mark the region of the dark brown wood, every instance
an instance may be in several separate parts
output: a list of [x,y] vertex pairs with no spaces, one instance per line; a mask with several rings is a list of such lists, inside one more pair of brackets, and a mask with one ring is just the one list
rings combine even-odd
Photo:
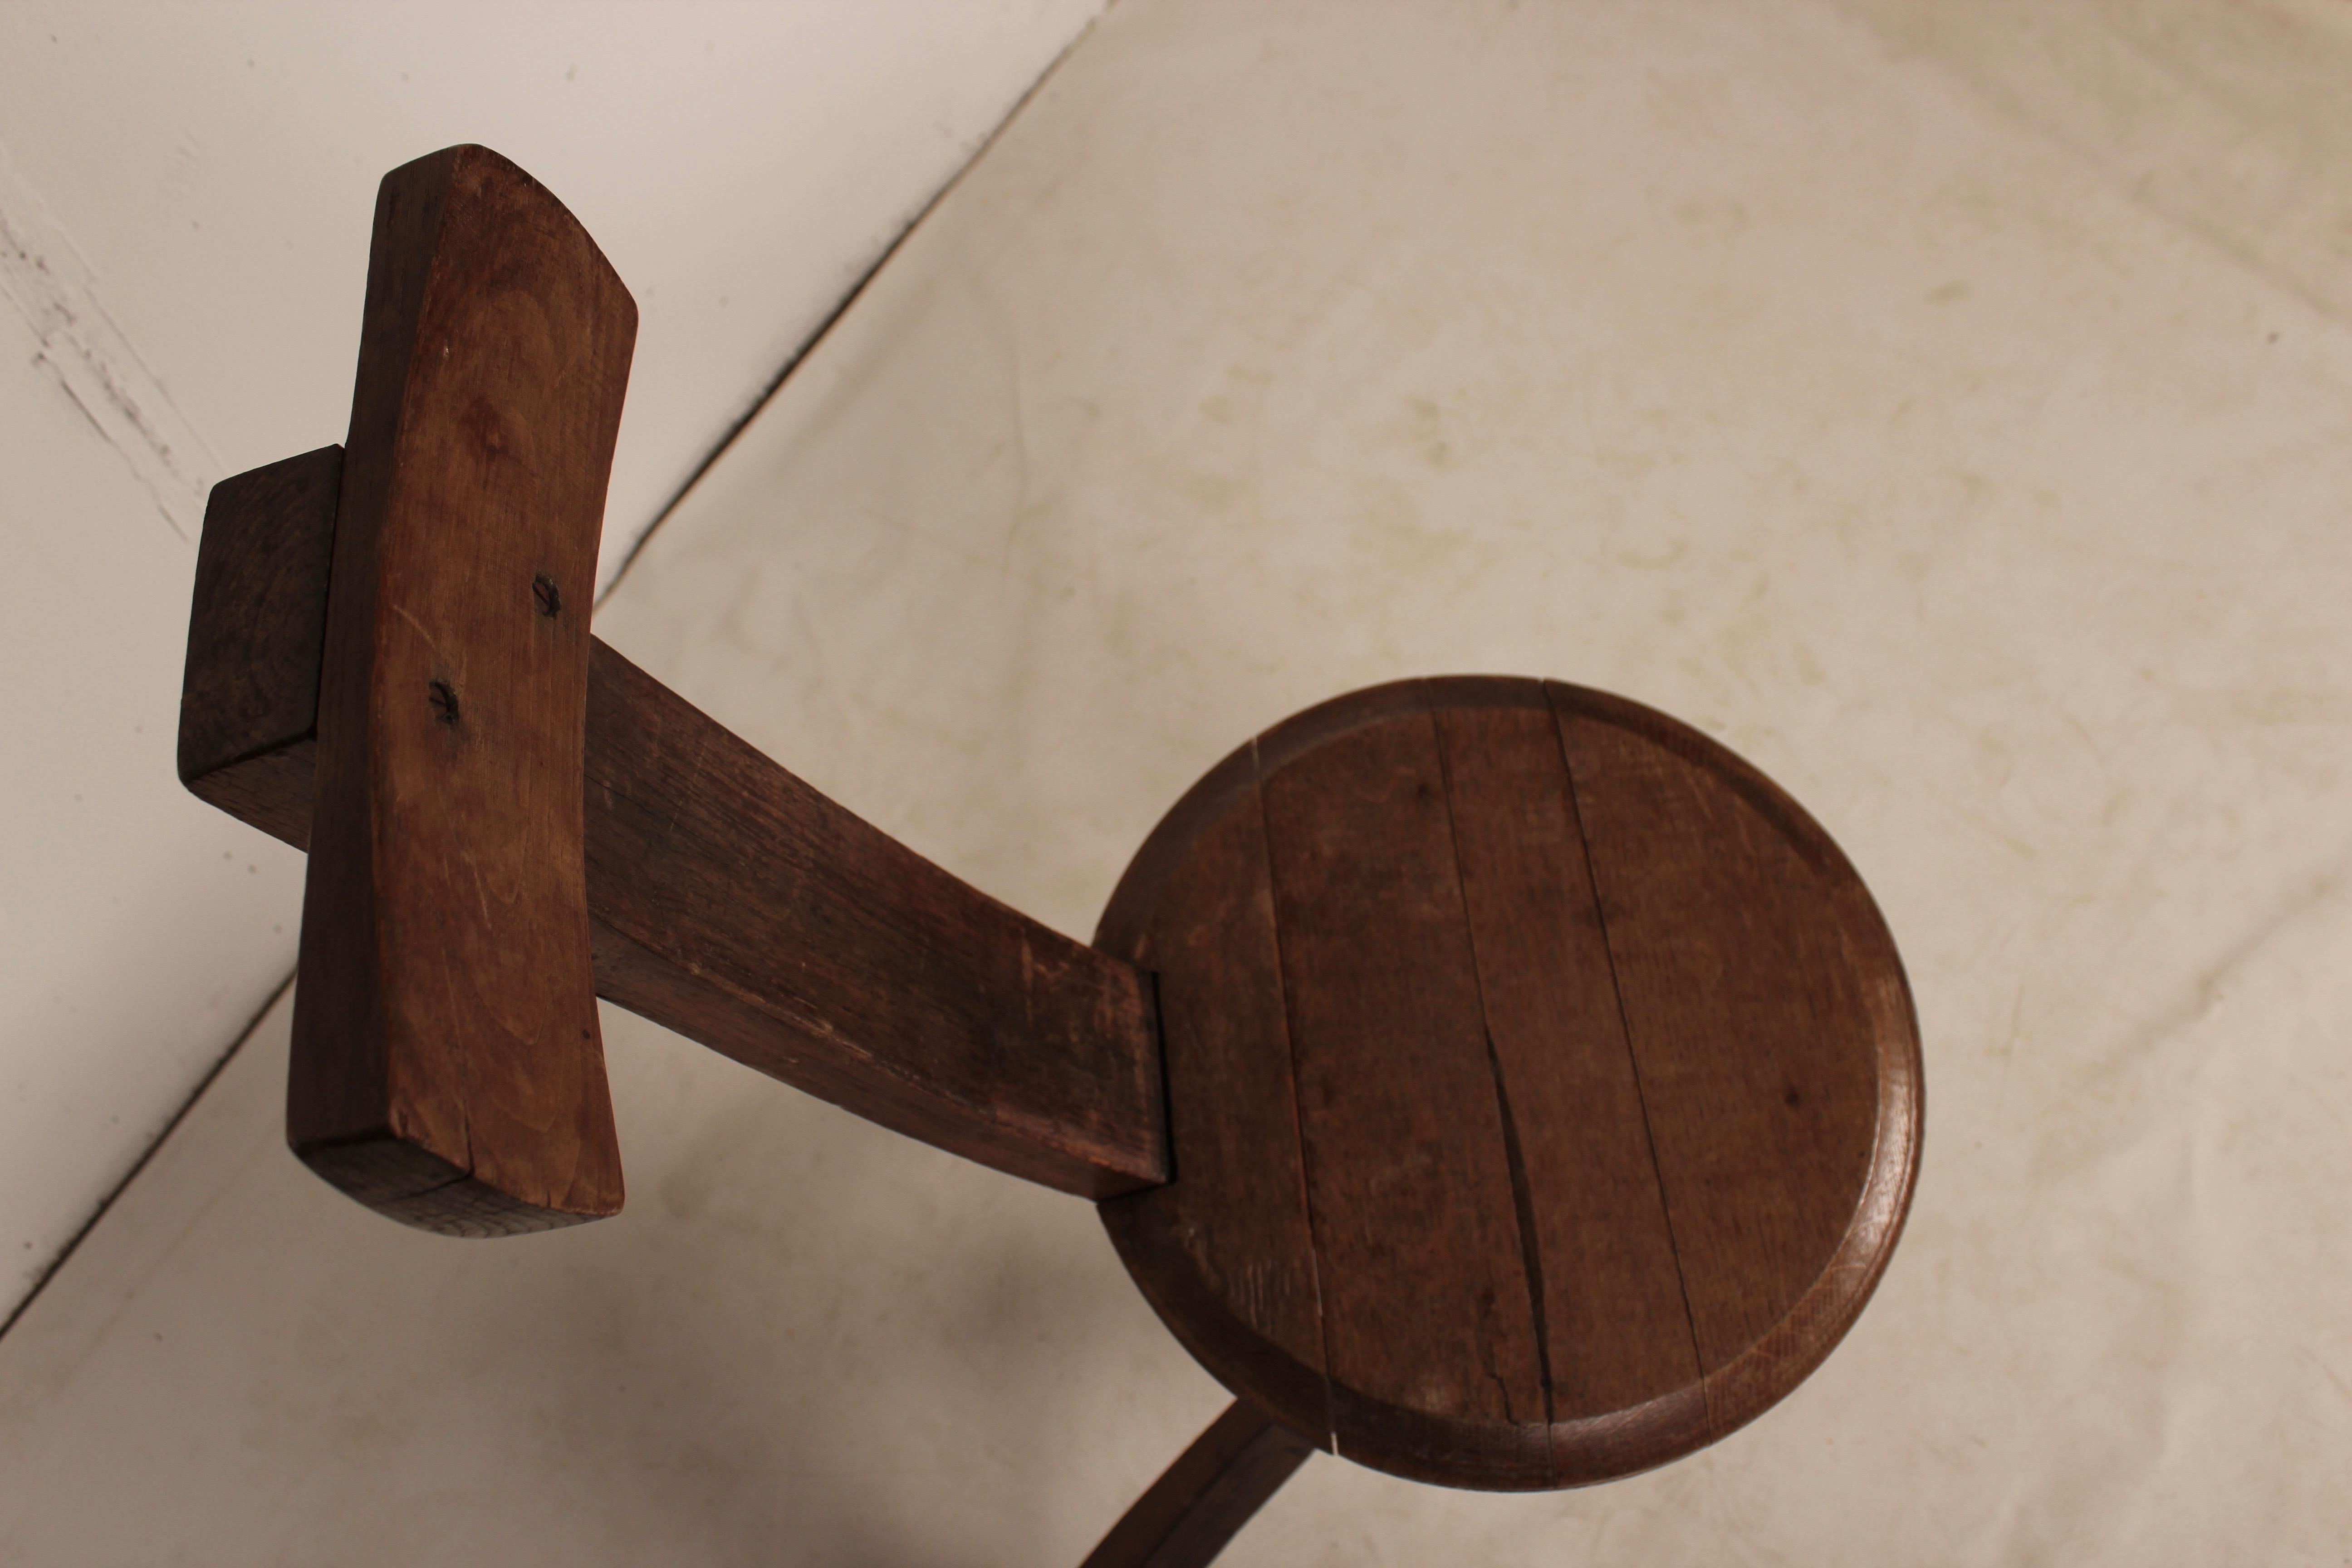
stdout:
[[1244,1402],[1236,1402],[1214,1421],[1130,1508],[1086,1560],[1081,1568],[1205,1568],[1314,1451],[1315,1445]]
[[[926,1142],[1044,1184],[1097,1198],[1147,1187],[1164,1176],[1166,1150],[1159,1052],[1147,984],[1132,965],[1077,943],[984,896],[826,800],[592,638],[583,771],[587,879],[596,993],[771,1075]],[[236,586],[251,579],[224,574],[226,588],[196,595],[184,728],[234,735],[213,753],[238,759],[190,779],[197,794],[298,847],[307,847],[312,806],[316,668],[296,638],[241,640],[236,629],[261,619],[324,628],[324,569],[264,599]],[[311,484],[294,503],[259,505],[275,492],[224,480],[205,522],[205,552],[266,560],[272,552],[321,560],[334,527],[333,497]],[[253,720],[215,719],[205,693],[250,688]],[[1291,1285],[1290,1321],[1315,1333],[1309,1279]],[[1311,1426],[1321,1425],[1319,1350],[1313,1364]],[[303,460],[328,466],[338,447]]]
[[595,1012],[583,867],[580,785],[591,603],[598,534],[637,319],[635,303],[579,223],[531,178],[486,148],[452,148],[393,171],[380,186],[360,359],[337,517],[318,705],[318,765],[289,1084],[288,1140],[311,1169],[371,1207],[421,1227],[469,1236],[544,1228],[617,1212],[623,1188]]
[[[1199,783],[1142,848],[1097,938],[1105,948],[1156,972],[1171,1141],[1185,1150],[1180,1180],[1102,1206],[1105,1225],[1139,1286],[1186,1347],[1229,1386],[1253,1388],[1258,1402],[1297,1430],[1322,1436],[1330,1431],[1322,1323],[1288,1048],[1271,880],[1253,746],[1244,747]],[[1122,924],[1121,912],[1165,910],[1177,918]]]
[[[1340,1453],[1392,1472],[1458,1485],[1521,1488],[1585,1484],[1659,1464],[1711,1441],[1786,1394],[1827,1352],[1864,1302],[1898,1232],[1917,1157],[1917,1041],[1898,961],[1865,891],[1810,818],[1723,748],[1637,705],[1529,681],[1481,678],[1400,683],[1322,704],[1238,752],[1169,814],[1115,893],[1101,936],[1157,970],[1163,1017],[1218,1017],[1214,1056],[1170,1041],[1172,1182],[1103,1210],[1124,1260],[1179,1337],[1244,1399],[1268,1402],[1269,1370],[1291,1379],[1285,1415],[1297,1425],[1303,1356],[1267,1357],[1258,1280],[1304,1271],[1276,1218],[1289,1208],[1286,1142],[1265,1131],[1287,1064],[1300,1127],[1328,1393],[1328,1431]],[[1223,1004],[1270,941],[1237,913],[1232,868],[1253,829],[1265,835],[1283,1012]],[[1254,1151],[1272,1162],[1257,1184],[1244,1167]]]
[[588,635],[595,548],[636,310],[584,229],[529,176],[485,149],[460,146],[393,172],[380,193],[351,439],[218,486],[200,552],[180,734],[180,774],[204,798],[310,850],[288,1136],[306,1163],[360,1200],[413,1225],[465,1236],[546,1228],[617,1211],[622,1184],[593,998],[599,994],[887,1126],[1024,1177],[1095,1197],[1126,1266],[1180,1340],[1241,1396],[1106,1537],[1089,1564],[1206,1564],[1317,1445],[1393,1473],[1459,1486],[1520,1489],[1591,1483],[1664,1462],[1723,1436],[1782,1397],[1830,1352],[1870,1296],[1898,1237],[1916,1173],[1922,1107],[1916,1022],[1894,943],[1857,876],[1815,822],[1759,773],[1692,729],[1625,700],[1554,683],[1480,676],[1395,683],[1327,702],[1259,736],[1195,785],[1139,850],[1087,949],[988,899],[831,804]]
[[1144,978],[1130,965],[1076,942],[967,886],[811,789],[600,644],[591,663],[587,858],[597,925],[597,983],[604,995],[761,1071],[907,1134],[1032,1181],[1100,1199],[1160,1178],[1166,1152],[1160,1067]]
[[[1539,681],[1431,682],[1447,767],[1447,792],[1495,1073],[1543,1347],[1554,1473],[1572,1482],[1623,1463],[1624,1431],[1582,1426],[1675,1396],[1696,1384],[1700,1372],[1643,1104],[1557,727]],[[1647,1424],[1663,1438],[1676,1436],[1671,1412],[1659,1410]],[[1703,1400],[1682,1398],[1682,1423],[1703,1421]],[[1571,1436],[1600,1441],[1593,1455]]]
[[282,838],[308,838],[319,682],[342,447],[332,445],[220,481],[208,499],[195,574],[178,742],[179,778],[199,797]]

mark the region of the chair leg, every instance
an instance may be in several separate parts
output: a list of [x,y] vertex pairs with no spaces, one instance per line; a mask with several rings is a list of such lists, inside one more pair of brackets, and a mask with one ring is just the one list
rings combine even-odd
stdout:
[[1247,1403],[1237,1401],[1202,1433],[1138,1500],[1090,1554],[1081,1568],[1205,1568],[1317,1447],[1310,1440],[1271,1420]]

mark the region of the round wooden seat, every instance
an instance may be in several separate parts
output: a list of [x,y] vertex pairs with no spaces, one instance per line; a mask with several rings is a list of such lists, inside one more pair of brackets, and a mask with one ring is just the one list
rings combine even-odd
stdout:
[[1916,1021],[1895,947],[1868,893],[1825,833],[1767,778],[1702,734],[1627,700],[1538,680],[1462,677],[1377,687],[1310,709],[1235,752],[1184,796],[1141,848],[1109,904],[1096,942],[1157,974],[1172,1142],[1172,1182],[1102,1206],[1125,1264],[1174,1334],[1234,1393],[1350,1459],[1428,1482],[1538,1489],[1610,1479],[1688,1453],[1754,1417],[1811,1372],[1855,1318],[1885,1264],[1909,1204],[1919,1144],[1921,1083]]

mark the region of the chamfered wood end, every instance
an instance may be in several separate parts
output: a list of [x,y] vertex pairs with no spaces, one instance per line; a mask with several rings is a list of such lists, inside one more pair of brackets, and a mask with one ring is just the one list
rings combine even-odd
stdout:
[[1402,682],[1335,700],[1270,730],[1212,771],[1154,830],[1108,905],[1097,942],[1157,973],[1171,1116],[1172,1181],[1100,1208],[1129,1273],[1178,1338],[1236,1394],[1357,1462],[1416,1479],[1486,1489],[1535,1489],[1600,1482],[1669,1461],[1727,1435],[1785,1395],[1826,1356],[1866,1302],[1896,1241],[1916,1174],[1922,1109],[1918,1034],[1895,945],[1860,879],[1819,826],[1761,773],[1697,731],[1631,701],[1551,682],[1479,677]]
[[566,1227],[618,1213],[624,1197],[617,1183],[565,1197],[566,1207],[523,1200],[468,1173],[466,1170],[420,1146],[388,1136],[293,1146],[296,1154],[315,1174],[362,1205],[404,1225],[442,1235],[467,1238],[500,1237]]

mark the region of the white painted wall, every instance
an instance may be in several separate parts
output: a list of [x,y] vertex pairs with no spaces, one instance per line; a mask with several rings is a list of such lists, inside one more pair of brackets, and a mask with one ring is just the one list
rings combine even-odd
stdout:
[[9,671],[0,786],[0,1315],[16,1304],[289,971],[299,904],[300,858],[189,798],[173,778],[177,688],[203,493],[216,478],[342,437],[376,179],[395,163],[459,140],[487,142],[543,179],[589,226],[635,294],[643,317],[605,528],[606,576],[782,366],[1098,10],[1102,0],[830,0],[824,4],[281,4],[47,5],[15,0],[0,8],[0,653]]

